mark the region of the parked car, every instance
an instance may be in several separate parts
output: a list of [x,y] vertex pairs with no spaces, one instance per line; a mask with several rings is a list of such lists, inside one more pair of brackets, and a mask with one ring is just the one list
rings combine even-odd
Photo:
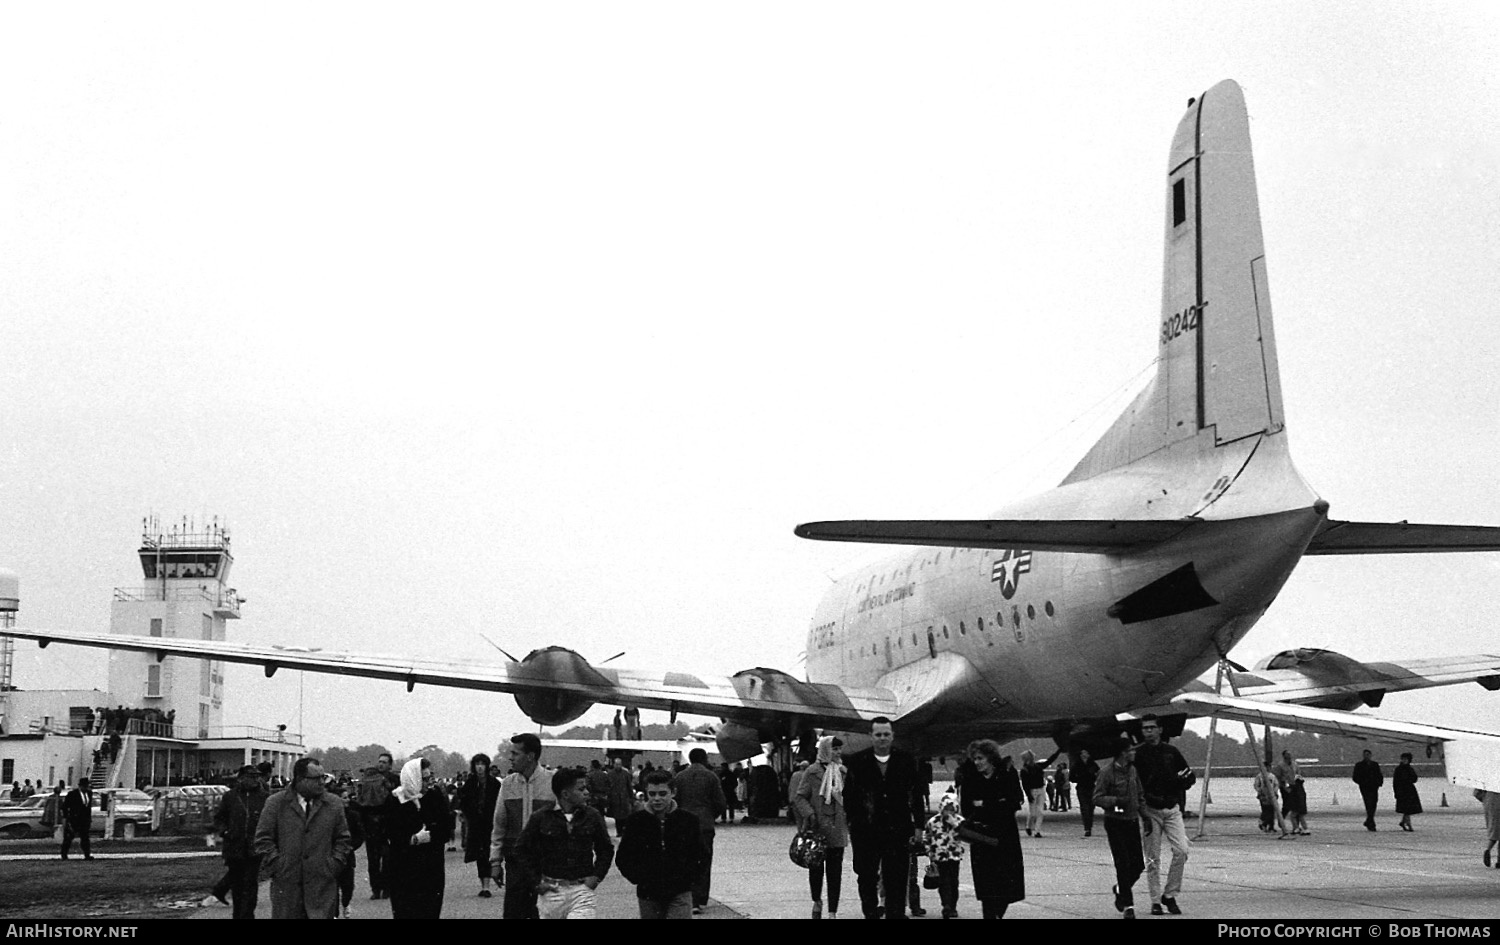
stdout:
[[150,795],[143,791],[124,788],[104,788],[95,792],[96,808],[93,815],[97,826],[103,823],[105,799],[110,799],[113,803],[116,820],[134,820],[140,823],[150,824],[154,802]]
[[48,832],[40,826],[47,795],[36,795],[11,805],[0,807],[0,837],[15,839],[36,835],[43,835]]

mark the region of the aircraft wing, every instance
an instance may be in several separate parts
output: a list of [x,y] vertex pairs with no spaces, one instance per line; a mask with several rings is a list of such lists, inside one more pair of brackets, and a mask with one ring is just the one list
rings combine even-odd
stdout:
[[1239,696],[1260,701],[1271,700],[1288,703],[1326,703],[1335,707],[1354,707],[1359,702],[1372,707],[1379,705],[1385,693],[1474,682],[1491,691],[1500,690],[1500,655],[1491,654],[1413,659],[1400,662],[1361,662],[1328,650],[1296,650],[1283,653],[1272,661],[1294,664],[1285,668],[1267,668],[1229,674],[1233,688]]
[[1425,750],[1428,757],[1443,760],[1450,780],[1459,785],[1487,790],[1500,790],[1500,735],[1365,716],[1346,711],[1194,692],[1175,696],[1170,703],[1195,715],[1215,716],[1237,721],[1364,739],[1401,742]]
[[192,657],[263,666],[268,677],[282,669],[386,679],[405,683],[409,691],[419,684],[516,694],[525,712],[547,724],[562,724],[540,714],[571,721],[593,704],[626,705],[721,718],[760,727],[795,720],[801,727],[847,727],[862,725],[879,715],[898,716],[896,695],[885,689],[862,689],[804,682],[779,671],[756,668],[725,677],[593,666],[573,651],[558,646],[535,650],[522,660],[491,663],[439,660],[332,651],[311,647],[285,647],[170,638],[35,630],[15,628],[4,630],[5,635],[37,641],[42,647],[55,643],[152,653],[160,660],[168,656]]
[[1355,522],[1326,520],[1315,535],[1304,554],[1310,555],[1459,552],[1490,551],[1500,550],[1500,527],[1460,525]]

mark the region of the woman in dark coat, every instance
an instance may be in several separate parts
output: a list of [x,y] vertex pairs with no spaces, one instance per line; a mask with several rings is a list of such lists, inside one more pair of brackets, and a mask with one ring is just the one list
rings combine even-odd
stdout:
[[425,758],[413,758],[402,767],[400,785],[386,801],[382,809],[384,823],[390,846],[386,876],[393,919],[436,919],[440,917],[445,881],[444,849],[452,833],[452,813],[443,792],[435,786],[430,764]]
[[1411,753],[1404,753],[1400,756],[1401,761],[1394,771],[1392,778],[1396,809],[1402,816],[1399,826],[1404,830],[1409,832],[1414,831],[1410,818],[1414,814],[1419,814],[1424,811],[1416,788],[1418,777],[1411,763],[1413,757]]
[[478,895],[484,898],[491,898],[490,844],[494,813],[501,783],[490,770],[491,762],[487,755],[480,753],[471,758],[471,771],[459,796],[459,805],[465,821],[464,862],[475,862],[481,888]]
[[1001,919],[1010,903],[1025,899],[1024,865],[1015,816],[1023,804],[1021,783],[1016,773],[1002,764],[999,744],[991,740],[980,740],[971,747],[972,773],[967,772],[961,788],[961,812],[966,821],[960,829],[961,838],[971,841],[971,860],[976,898],[981,901],[984,919]]

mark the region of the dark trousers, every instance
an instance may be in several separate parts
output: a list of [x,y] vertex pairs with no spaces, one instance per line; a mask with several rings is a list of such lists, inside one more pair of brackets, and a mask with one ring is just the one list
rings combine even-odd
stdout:
[[1366,818],[1365,823],[1367,826],[1373,823],[1378,803],[1379,787],[1367,787],[1361,786],[1360,789],[1366,812]]
[[[65,822],[61,847],[61,858],[68,858],[71,850],[75,833],[75,826]],[[76,831],[83,855],[87,858],[91,858],[89,829],[85,827],[84,829]]]
[[340,903],[342,907],[347,908],[352,900],[357,868],[357,852],[351,850],[349,858],[341,868],[338,879],[338,886],[340,893]]
[[705,857],[703,867],[698,879],[692,887],[692,899],[694,907],[706,907],[710,896],[714,838],[715,832],[710,821],[702,830],[703,845],[705,850]]
[[504,919],[538,919],[538,914],[536,893],[527,880],[514,855],[506,854],[503,863],[505,875],[505,891],[502,915]]
[[254,919],[258,899],[259,883],[260,856],[226,860],[229,894],[232,898],[233,919]]
[[921,911],[921,871],[919,867],[919,856],[915,853],[911,853],[908,860],[907,879],[908,903],[911,913],[915,915]]
[[1087,787],[1083,785],[1076,785],[1076,792],[1085,832],[1091,834],[1094,821],[1094,808],[1092,804],[1092,787]]
[[936,862],[939,878],[939,884],[938,891],[944,916],[955,914],[958,901],[961,861],[957,860]]
[[226,867],[225,871],[214,885],[211,891],[213,896],[221,901],[227,901],[231,888],[231,881],[232,873],[230,869]]
[[1134,907],[1132,887],[1142,874],[1145,868],[1139,821],[1105,818],[1104,824],[1116,873],[1116,882],[1119,893],[1119,901],[1122,906]]
[[886,906],[886,918],[906,918],[904,899],[907,892],[909,859],[909,838],[903,835],[889,836],[869,835],[857,839],[850,837],[853,848],[853,862],[863,914],[867,917],[875,917],[879,908],[879,887],[884,887]]
[[837,913],[839,905],[842,881],[842,869],[844,854],[844,847],[827,847],[825,854],[825,859],[809,869],[809,882],[812,898],[816,901],[822,899],[825,874],[827,881],[827,911]]
[[367,870],[372,896],[388,894],[385,883],[385,871],[389,854],[389,842],[385,834],[383,824],[379,818],[367,814],[366,823],[365,848],[367,852]]

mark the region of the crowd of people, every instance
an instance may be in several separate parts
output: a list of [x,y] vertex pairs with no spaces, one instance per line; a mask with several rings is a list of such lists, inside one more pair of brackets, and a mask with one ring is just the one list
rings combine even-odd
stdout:
[[[690,918],[706,909],[711,892],[715,830],[755,793],[749,771],[723,765],[712,769],[702,747],[691,751],[687,765],[629,768],[619,757],[553,770],[542,764],[544,745],[537,735],[523,732],[500,746],[505,761],[478,753],[462,776],[440,781],[426,758],[411,758],[398,768],[387,753],[359,772],[328,775],[315,757],[299,759],[283,788],[273,782],[270,762],[240,768],[213,817],[225,866],[206,903],[232,904],[234,918],[255,918],[261,880],[269,877],[272,918],[350,918],[362,848],[371,900],[388,899],[393,918],[438,918],[443,911],[447,851],[473,864],[474,895],[488,899],[503,891],[503,918],[589,918],[597,914],[596,890],[613,866],[635,889],[641,918]],[[817,852],[805,859],[812,918],[837,918],[844,900],[844,865],[852,867],[860,915],[871,919],[923,915],[921,889],[936,890],[944,919],[959,916],[962,863],[968,859],[974,897],[983,918],[1000,918],[1026,896],[1024,831],[1041,839],[1046,812],[1068,810],[1075,791],[1085,838],[1101,817],[1113,865],[1112,904],[1126,918],[1135,918],[1137,887],[1144,875],[1151,915],[1182,914],[1179,898],[1189,851],[1183,816],[1194,773],[1153,716],[1145,716],[1138,740],[1124,734],[1101,766],[1085,749],[1047,773],[1061,751],[1042,761],[1026,750],[1016,764],[994,740],[974,740],[961,757],[950,787],[931,808],[932,767],[898,746],[893,722],[881,717],[870,723],[869,748],[846,755],[839,736],[818,738],[814,761],[788,772],[781,785],[790,816]],[[1307,834],[1305,778],[1288,750],[1274,766],[1262,762],[1253,784],[1262,809],[1261,828],[1285,837]],[[64,860],[78,840],[84,859],[92,859],[88,835],[95,798],[86,779],[73,788],[60,783],[48,799],[44,823],[60,828]],[[1422,811],[1409,752],[1391,775],[1401,830],[1415,830],[1410,818]],[[1364,801],[1371,831],[1385,775],[1367,750],[1351,774]],[[1500,795],[1476,793],[1487,813],[1486,867],[1500,843]],[[39,784],[14,783],[12,797],[35,795]]]

